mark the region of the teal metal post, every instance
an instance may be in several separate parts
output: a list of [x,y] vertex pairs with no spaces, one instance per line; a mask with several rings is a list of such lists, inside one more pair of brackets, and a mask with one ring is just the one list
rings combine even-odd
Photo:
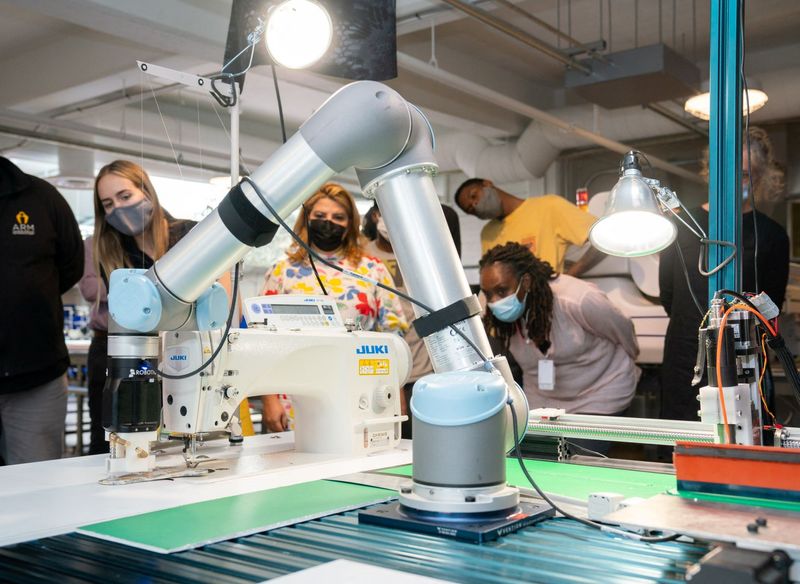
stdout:
[[[709,137],[710,156],[709,161],[709,239],[736,243],[737,254],[734,260],[710,278],[708,291],[710,300],[716,290],[725,289],[741,291],[741,243],[742,219],[741,215],[742,91],[740,73],[742,58],[739,37],[741,30],[741,19],[740,0],[711,0],[710,59],[710,76],[711,110]],[[714,268],[733,250],[725,247],[711,246],[709,256],[709,265]]]

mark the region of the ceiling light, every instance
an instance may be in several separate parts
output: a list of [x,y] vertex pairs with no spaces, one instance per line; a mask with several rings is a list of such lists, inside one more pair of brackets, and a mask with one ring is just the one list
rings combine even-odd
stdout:
[[318,2],[311,0],[287,0],[272,9],[269,13],[265,36],[267,48],[272,59],[278,64],[291,69],[298,69],[308,67],[320,59],[329,48],[332,38],[332,22],[328,13]]
[[[710,93],[706,92],[689,98],[685,103],[684,108],[686,112],[694,116],[707,121],[710,120]],[[750,113],[751,114],[764,106],[768,100],[767,94],[763,90],[748,87],[747,94],[743,90],[742,103],[743,116],[747,113],[748,98],[749,99]]]

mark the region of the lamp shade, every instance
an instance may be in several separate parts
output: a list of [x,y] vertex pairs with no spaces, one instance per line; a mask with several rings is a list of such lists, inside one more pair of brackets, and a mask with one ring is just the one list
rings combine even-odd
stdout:
[[606,254],[623,257],[636,257],[657,253],[671,244],[677,236],[677,228],[666,216],[662,215],[654,193],[650,187],[643,179],[640,171],[636,169],[627,169],[612,190],[604,214],[590,229],[589,238],[593,246]]

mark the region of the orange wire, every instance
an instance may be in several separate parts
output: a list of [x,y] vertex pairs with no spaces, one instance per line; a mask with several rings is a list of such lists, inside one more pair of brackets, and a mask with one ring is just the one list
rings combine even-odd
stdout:
[[759,377],[758,388],[761,400],[765,410],[769,415],[773,422],[773,426],[777,426],[778,423],[774,414],[769,409],[763,392],[762,383],[768,365],[766,347],[765,348],[766,333],[763,333],[761,337],[761,344],[763,359],[764,363]]
[[716,350],[716,372],[718,392],[723,419],[726,443],[731,443],[730,430],[728,426],[728,420],[722,384],[721,369],[721,360],[722,338],[723,333],[729,314],[735,310],[746,310],[756,315],[762,322],[773,336],[777,335],[768,321],[756,310],[744,304],[735,304],[728,308],[724,313],[720,324]]

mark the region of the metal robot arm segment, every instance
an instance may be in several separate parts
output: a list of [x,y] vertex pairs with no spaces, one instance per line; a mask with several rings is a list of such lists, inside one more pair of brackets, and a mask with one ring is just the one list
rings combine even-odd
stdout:
[[[411,107],[397,92],[380,83],[365,81],[347,85],[331,96],[294,136],[250,176],[276,211],[285,218],[334,174],[350,167],[371,168],[384,166],[399,157],[406,147],[411,133]],[[249,184],[232,188],[220,205],[145,273],[131,276],[121,286],[130,285],[138,287],[136,294],[112,293],[109,298],[110,311],[116,324],[128,330],[145,333],[161,330],[172,330],[193,325],[193,304],[212,284],[218,276],[246,254],[252,246],[266,245],[279,227]],[[142,318],[142,314],[150,315],[160,313],[160,318]]]

